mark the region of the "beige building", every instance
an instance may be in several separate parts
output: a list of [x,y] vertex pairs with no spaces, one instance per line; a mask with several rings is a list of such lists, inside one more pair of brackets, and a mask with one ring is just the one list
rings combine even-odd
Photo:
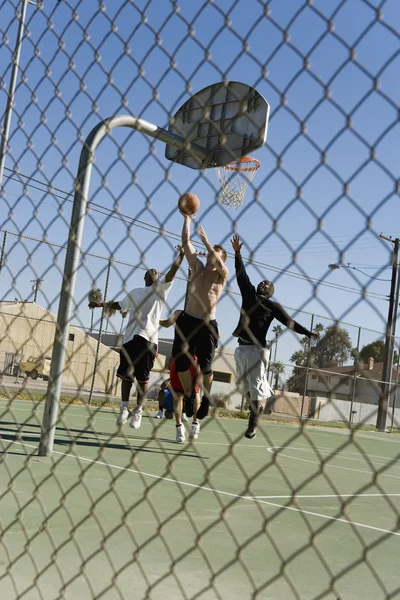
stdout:
[[[32,357],[46,356],[51,358],[55,332],[56,316],[35,303],[31,302],[0,302],[0,372],[7,375],[13,375],[21,362]],[[70,326],[66,362],[63,377],[63,384],[67,384],[77,388],[86,389],[90,388],[94,368],[98,342],[85,332],[74,326]],[[110,383],[119,362],[119,353],[101,343],[99,347],[98,362],[96,372],[95,390],[105,391],[107,379]]]

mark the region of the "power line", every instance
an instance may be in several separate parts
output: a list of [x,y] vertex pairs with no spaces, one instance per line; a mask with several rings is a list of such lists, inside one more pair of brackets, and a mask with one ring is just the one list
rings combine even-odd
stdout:
[[[387,299],[387,295],[385,295],[365,290],[360,290],[352,287],[325,281],[320,279],[273,266],[251,258],[244,258],[244,261],[251,265],[272,271],[286,276],[305,281],[310,283],[359,295],[367,295],[379,299]],[[180,235],[132,217],[88,200],[88,203],[94,212],[105,215],[123,222],[129,221],[133,225],[164,237],[173,239],[175,241],[180,241],[181,237]],[[25,182],[9,175],[4,176],[25,186],[31,187],[43,193],[48,193],[65,201],[73,203],[74,194],[71,193],[22,173],[16,173],[12,169],[6,168],[6,170],[39,184],[45,188],[51,188],[46,191],[30,183]],[[199,247],[203,247],[201,243],[193,241],[193,245]],[[234,259],[234,254],[227,251],[227,256]],[[53,190],[60,192],[65,195],[56,194]]]
[[[33,177],[21,173],[17,173],[11,169],[5,167],[5,170],[39,184],[43,187],[51,188],[47,191],[22,181],[10,175],[6,175],[6,177],[22,185],[26,185],[44,193],[49,193],[53,196],[70,202],[69,198],[74,198],[74,194],[61,189],[49,183],[43,182]],[[143,225],[143,228],[149,227],[159,233],[160,228],[120,212],[88,200],[88,204],[97,208],[92,210],[101,214],[111,213],[114,218],[123,221],[124,219]],[[283,253],[282,245],[284,245],[284,241],[275,242],[268,242],[268,249],[263,250],[261,245],[256,254],[266,253],[272,250],[276,253]],[[335,250],[327,239],[320,240],[309,240],[304,248],[308,248],[311,243],[316,245],[314,247],[320,251],[319,248],[328,247],[333,251]],[[355,236],[351,234],[333,236],[332,240],[339,240],[343,238],[351,238]],[[304,242],[304,238],[300,239],[293,239],[289,244],[293,247],[297,242],[299,246]],[[180,239],[180,235],[170,231],[164,230],[168,235],[176,237],[176,239]],[[370,243],[366,246],[358,247],[358,249],[367,249],[373,247]],[[366,243],[367,240],[360,239],[355,242]],[[285,252],[295,252],[295,249],[291,248]],[[64,195],[54,193],[53,190],[60,192]],[[307,253],[301,249],[296,252]],[[381,243],[376,245],[381,247]],[[106,213],[100,212],[104,210]],[[278,248],[281,250],[274,250]]]

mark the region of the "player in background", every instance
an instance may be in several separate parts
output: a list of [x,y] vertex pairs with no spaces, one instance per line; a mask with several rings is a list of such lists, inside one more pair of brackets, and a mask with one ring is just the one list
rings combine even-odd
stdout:
[[150,376],[158,349],[158,333],[160,316],[165,305],[175,277],[184,257],[183,249],[179,246],[179,254],[166,275],[164,282],[159,282],[159,272],[152,268],[144,274],[145,287],[133,289],[121,302],[89,302],[89,308],[105,307],[123,312],[130,311],[120,353],[120,364],[116,375],[121,379],[121,407],[117,422],[118,427],[124,425],[129,418],[129,402],[132,385],[136,379],[137,404],[131,415],[130,427],[136,430],[140,427],[142,419],[142,412]]
[[[171,355],[170,364],[170,373],[169,386],[173,393],[174,410],[176,425],[176,440],[180,443],[184,442],[186,438],[186,433],[183,423],[186,416],[183,410],[183,403],[184,391],[174,359]],[[200,390],[198,382],[199,374],[199,367],[196,355],[192,356],[189,366],[189,370],[191,381],[190,401],[193,408],[193,413],[188,416],[193,416],[189,434],[189,440],[197,440],[200,432],[200,426],[197,414],[200,404]],[[168,328],[176,324],[178,319],[183,311],[177,310],[168,318],[159,321],[160,327]]]

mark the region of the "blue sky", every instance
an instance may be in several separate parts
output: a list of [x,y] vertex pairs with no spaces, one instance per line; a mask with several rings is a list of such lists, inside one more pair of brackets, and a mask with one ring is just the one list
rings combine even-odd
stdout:
[[[260,194],[260,203],[254,203],[254,190],[248,190],[243,208],[233,212],[215,203],[219,183],[213,170],[200,173],[165,160],[164,145],[127,130],[118,130],[97,149],[89,200],[157,227],[179,234],[183,222],[175,207],[179,194],[191,189],[201,198],[199,218],[213,243],[223,243],[227,250],[234,226],[245,241],[244,257],[257,248],[253,258],[266,266],[248,267],[255,283],[263,277],[274,280],[277,300],[294,311],[301,309],[355,324],[347,327],[355,343],[358,325],[383,332],[388,308],[391,245],[379,239],[379,234],[399,236],[399,196],[395,192],[398,162],[400,79],[399,35],[392,28],[399,22],[400,8],[397,0],[378,1],[348,0],[315,0],[310,7],[302,1],[217,0],[212,3],[184,1],[127,2],[116,0],[100,5],[92,0],[60,2],[45,0],[41,10],[28,6],[27,34],[22,46],[21,65],[24,76],[19,75],[6,167],[71,193],[83,140],[101,118],[128,112],[166,128],[170,116],[195,91],[226,77],[253,85],[269,101],[271,112],[266,146],[254,155],[262,164],[253,184]],[[83,244],[88,251],[127,262],[166,270],[173,258],[173,239],[93,212],[86,219]],[[26,186],[5,177],[5,210],[1,211],[0,228],[64,244],[67,239],[71,202]],[[2,274],[4,298],[27,295],[34,277],[44,277],[40,301],[55,309],[62,258],[56,268],[51,267],[51,254],[39,249],[25,269],[25,262],[34,244],[23,247],[14,239],[8,255],[8,272]],[[1,3],[0,29],[9,41],[0,48],[1,71],[8,86],[10,54],[16,36],[15,0]],[[79,319],[87,325],[91,316],[83,305],[92,280],[103,284],[107,265],[97,259],[90,259],[78,278]],[[238,317],[238,296],[226,293],[217,311],[224,342],[232,345],[231,333]],[[120,298],[124,287],[141,285],[142,271],[121,267],[112,271],[109,296]],[[298,338],[289,332],[282,337],[277,358],[285,361],[298,346]],[[339,261],[352,264],[384,282],[345,268],[330,273],[326,265]],[[171,302],[181,305],[185,285],[177,283]],[[5,108],[5,89],[0,90],[0,112]],[[307,326],[311,317],[298,313],[297,319]],[[364,332],[362,340],[366,343],[377,336]],[[317,285],[316,280],[352,289]],[[364,285],[372,296],[361,297]],[[238,291],[233,278],[229,290]],[[13,284],[10,273],[20,273]],[[233,276],[233,260],[227,262]]]

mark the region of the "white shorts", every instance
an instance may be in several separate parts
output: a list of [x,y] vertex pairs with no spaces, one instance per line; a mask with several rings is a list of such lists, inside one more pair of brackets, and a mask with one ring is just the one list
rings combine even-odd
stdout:
[[238,380],[238,384],[239,390],[243,395],[250,394],[250,400],[254,402],[264,402],[274,393],[268,381],[267,373],[270,351],[265,348],[261,348],[255,345],[241,345],[236,348],[234,355]]

